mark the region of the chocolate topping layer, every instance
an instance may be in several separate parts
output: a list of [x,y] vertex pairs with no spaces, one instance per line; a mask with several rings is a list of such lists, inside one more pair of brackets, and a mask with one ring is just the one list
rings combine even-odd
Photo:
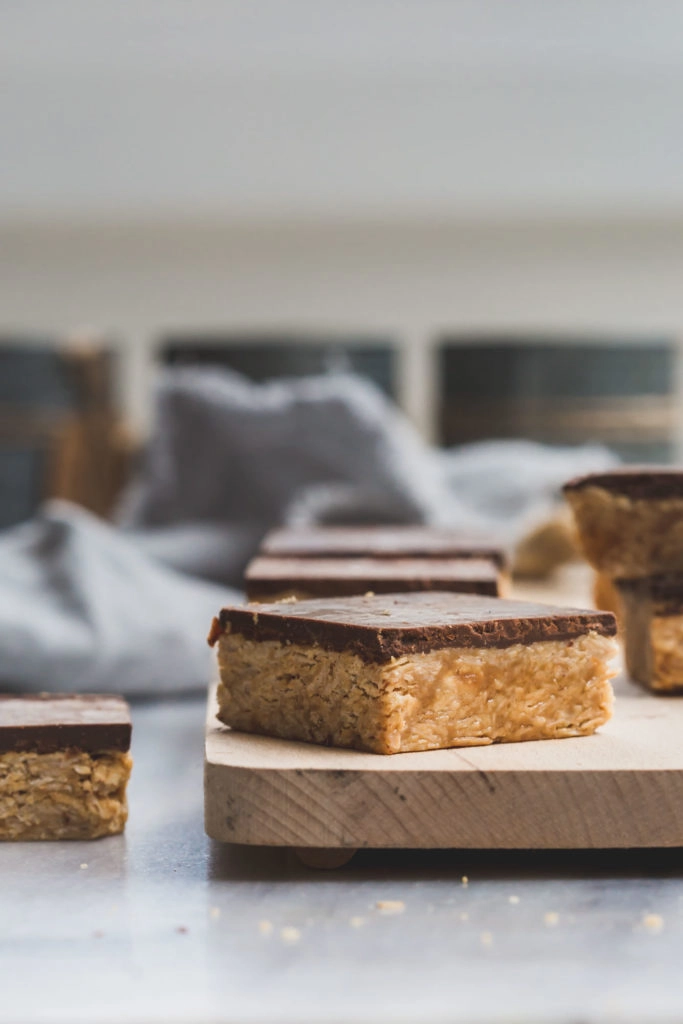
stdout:
[[683,497],[683,470],[669,467],[650,467],[634,466],[612,470],[607,472],[590,474],[573,479],[566,483],[563,488],[564,492],[580,490],[589,487],[599,487],[612,492],[634,498],[655,499],[674,497]]
[[110,695],[41,694],[25,696],[0,695],[0,753],[12,751],[30,751],[45,753],[70,747],[93,753],[108,750],[126,751],[130,748],[131,724],[129,707],[123,698]]
[[616,620],[611,613],[559,608],[480,596],[437,592],[338,598],[224,608],[213,624],[209,639],[212,644],[227,629],[250,640],[287,642],[355,653],[368,662],[380,662],[394,657],[446,647],[483,648],[504,648],[518,643],[527,644],[543,641],[566,640],[592,632],[608,636],[616,635]]
[[500,546],[485,538],[444,529],[419,526],[394,527],[386,526],[366,527],[324,527],[286,528],[273,531],[266,536],[261,545],[261,553],[265,555],[288,557],[372,557],[376,558],[425,557],[480,558],[492,560],[501,567],[506,563],[505,552]]
[[346,596],[368,592],[385,593],[432,590],[485,594],[495,597],[498,593],[498,569],[491,560],[473,559],[312,558],[256,557],[249,565],[245,573],[245,582],[248,598],[279,595],[287,591],[301,591],[315,597]]
[[677,575],[657,575],[643,578],[616,580],[615,584],[620,592],[634,595],[640,600],[650,600],[654,603],[656,614],[665,615],[674,615],[683,614],[683,576]]

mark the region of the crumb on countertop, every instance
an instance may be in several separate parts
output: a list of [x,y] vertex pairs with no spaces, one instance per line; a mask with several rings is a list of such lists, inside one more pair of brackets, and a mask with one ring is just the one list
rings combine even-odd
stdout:
[[381,913],[388,915],[404,913],[405,907],[405,903],[400,900],[380,900],[376,902],[376,909]]

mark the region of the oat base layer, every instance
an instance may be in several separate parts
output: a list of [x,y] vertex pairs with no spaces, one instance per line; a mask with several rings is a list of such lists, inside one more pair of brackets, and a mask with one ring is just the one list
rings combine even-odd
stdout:
[[655,499],[635,499],[594,486],[567,492],[566,496],[574,512],[582,549],[587,559],[596,570],[614,579],[632,579],[656,574],[683,571],[683,498]]
[[217,642],[221,682],[218,689],[219,720],[242,731],[386,754],[501,742],[570,737],[591,734],[610,718],[612,709],[611,660],[616,650],[615,640],[593,633],[568,641],[550,641],[504,648],[444,649],[397,658],[383,664],[372,664],[351,653],[328,652],[321,648],[269,641],[257,642],[226,631]]
[[92,839],[123,832],[127,817],[126,788],[133,762],[128,753],[113,751],[91,754],[79,750],[69,749],[43,754],[13,751],[0,754],[0,840],[15,840]]

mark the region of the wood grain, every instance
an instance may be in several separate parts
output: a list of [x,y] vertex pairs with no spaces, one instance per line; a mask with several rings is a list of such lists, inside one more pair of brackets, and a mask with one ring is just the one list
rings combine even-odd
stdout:
[[598,734],[589,737],[382,756],[235,733],[215,721],[215,690],[210,693],[206,735],[205,782],[205,824],[208,835],[222,841],[246,844],[326,848],[422,848],[581,849],[683,846],[683,698],[651,696],[619,678],[615,716]]

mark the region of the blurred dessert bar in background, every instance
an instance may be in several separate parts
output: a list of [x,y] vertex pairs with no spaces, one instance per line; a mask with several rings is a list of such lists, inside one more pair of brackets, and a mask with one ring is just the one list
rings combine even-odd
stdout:
[[581,545],[586,557],[597,572],[595,594],[599,605],[613,607],[623,625],[627,669],[633,679],[655,690],[683,689],[683,471],[667,468],[631,467],[577,478],[565,485],[564,492],[574,512]]
[[507,563],[505,550],[492,539],[451,529],[423,526],[376,526],[350,527],[318,526],[283,528],[271,531],[261,543],[261,554],[284,557],[320,557],[423,558],[472,558],[492,560],[502,569]]
[[616,581],[620,602],[620,610],[624,626],[626,665],[632,678],[654,690],[671,691],[683,689],[683,574]]
[[613,579],[636,578],[660,573],[683,572],[683,470],[628,467],[581,477],[566,483],[564,493],[574,513],[583,553],[595,569]]
[[393,593],[432,590],[498,596],[501,573],[495,561],[475,558],[291,558],[262,556],[252,560],[245,573],[245,589],[249,601],[270,601],[294,597],[299,598],[362,595],[368,593]]

